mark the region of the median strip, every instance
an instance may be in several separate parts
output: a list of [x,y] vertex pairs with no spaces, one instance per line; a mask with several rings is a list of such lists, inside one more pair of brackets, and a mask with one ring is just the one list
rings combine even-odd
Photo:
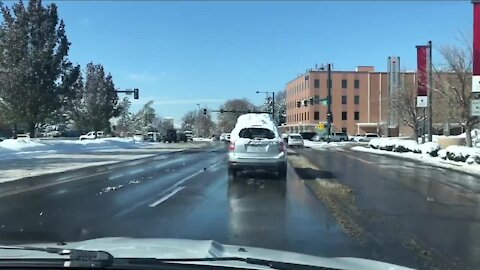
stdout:
[[298,176],[304,181],[306,186],[320,199],[321,199],[333,215],[344,231],[351,236],[363,243],[363,230],[355,221],[355,217],[359,216],[359,212],[355,205],[355,196],[353,191],[351,188],[336,181],[334,175],[327,171],[322,170],[313,164],[304,157],[297,154],[293,154],[288,156],[290,164],[294,169]]

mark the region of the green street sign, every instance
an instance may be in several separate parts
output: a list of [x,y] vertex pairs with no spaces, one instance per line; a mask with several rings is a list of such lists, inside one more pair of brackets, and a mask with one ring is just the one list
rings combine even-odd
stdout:
[[323,99],[322,102],[322,104],[326,106],[327,104],[328,106],[328,99]]

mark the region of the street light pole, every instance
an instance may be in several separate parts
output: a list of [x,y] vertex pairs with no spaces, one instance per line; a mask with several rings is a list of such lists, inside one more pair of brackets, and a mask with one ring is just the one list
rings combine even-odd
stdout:
[[429,82],[428,103],[428,141],[432,143],[433,131],[433,110],[432,106],[433,96],[432,97],[433,90],[432,92],[433,86],[433,77],[432,79],[433,74],[432,53],[432,41],[428,41],[429,51]]

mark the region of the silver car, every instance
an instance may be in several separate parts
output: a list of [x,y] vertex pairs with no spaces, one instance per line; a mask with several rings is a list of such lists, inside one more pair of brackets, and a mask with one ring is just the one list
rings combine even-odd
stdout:
[[280,136],[276,127],[272,128],[264,126],[246,126],[239,129],[238,135],[232,133],[232,138],[230,143],[228,156],[229,162],[228,172],[231,177],[236,177],[238,171],[246,169],[266,169],[270,171],[276,171],[279,178],[285,178],[287,171],[286,149],[282,139]]
[[304,141],[303,137],[299,134],[290,134],[288,137],[288,147],[291,148],[296,147],[300,147],[300,148],[304,147]]

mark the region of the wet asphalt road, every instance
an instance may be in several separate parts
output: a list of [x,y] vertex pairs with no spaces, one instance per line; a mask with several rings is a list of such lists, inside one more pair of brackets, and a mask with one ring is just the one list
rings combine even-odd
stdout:
[[[76,172],[71,181],[22,192],[0,193],[0,241],[7,243],[18,243],[56,241],[76,241],[101,237],[180,238],[204,240],[211,239],[224,243],[286,250],[328,257],[341,256],[381,259],[408,266],[421,268],[423,264],[398,248],[413,239],[427,249],[471,267],[480,265],[480,228],[478,192],[480,188],[477,179],[457,173],[370,154],[345,151],[332,151],[296,150],[315,164],[327,170],[340,182],[354,189],[357,205],[365,218],[360,222],[368,233],[368,242],[362,244],[346,234],[326,207],[306,186],[290,166],[286,182],[266,172],[243,172],[236,180],[228,179],[225,146],[219,145],[208,149],[161,155],[98,172],[82,171]],[[60,177],[68,179],[68,174]]]
[[41,242],[58,240],[73,241],[102,237],[140,237],[182,238],[203,240],[211,239],[224,243],[280,249],[325,256],[367,256],[361,247],[346,235],[322,204],[298,179],[290,167],[287,180],[280,181],[273,175],[263,172],[241,174],[233,181],[229,180],[226,165],[226,151],[224,145],[219,148],[159,156],[155,159],[146,159],[143,163],[119,169],[86,175],[77,180],[36,190],[0,197],[0,239],[4,242],[14,243],[29,242],[34,238]]
[[[395,263],[408,262],[408,253],[403,256],[399,250],[399,245],[406,246],[430,260],[430,255],[435,254],[443,258],[436,263],[440,269],[480,269],[480,181],[478,177],[444,169],[424,165],[406,160],[353,151],[319,151],[305,149],[296,151],[302,154],[315,164],[331,173],[337,181],[350,187],[355,191],[356,207],[360,209],[363,219],[359,221],[368,233],[369,243],[377,244],[384,250],[394,251],[397,256],[392,256],[391,261]],[[423,264],[412,262],[407,265],[422,268]],[[452,264],[447,266],[441,264]]]

